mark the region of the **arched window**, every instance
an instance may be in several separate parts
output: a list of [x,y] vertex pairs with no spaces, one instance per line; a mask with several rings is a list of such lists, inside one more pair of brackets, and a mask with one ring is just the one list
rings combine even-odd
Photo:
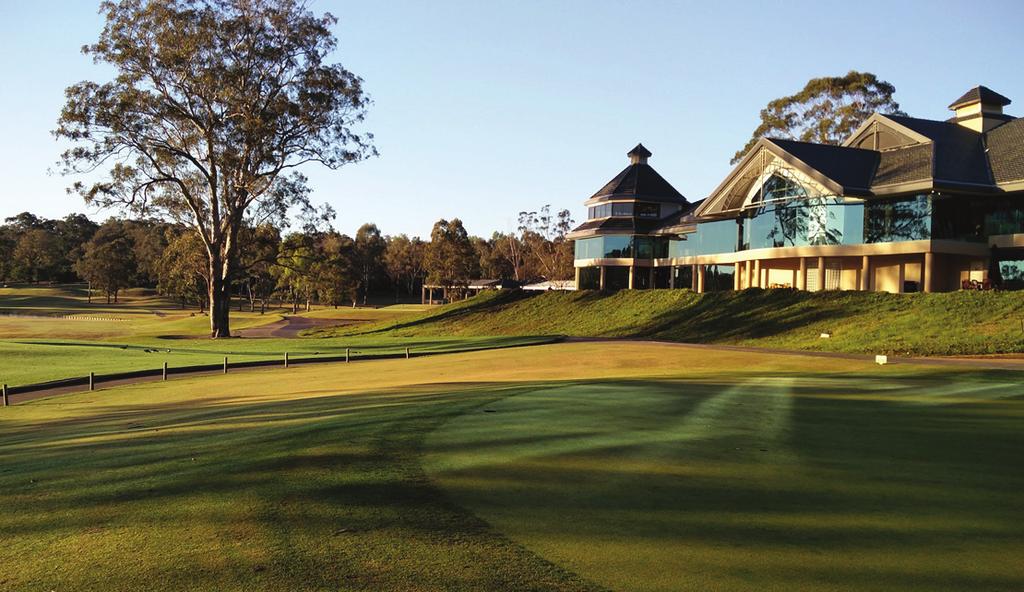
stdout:
[[772,174],[763,184],[760,191],[753,196],[752,203],[765,202],[781,199],[807,197],[807,193],[803,186],[793,180],[778,174]]

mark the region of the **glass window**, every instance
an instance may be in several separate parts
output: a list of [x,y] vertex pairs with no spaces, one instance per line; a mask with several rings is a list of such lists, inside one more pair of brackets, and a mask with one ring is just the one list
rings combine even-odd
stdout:
[[609,266],[605,268],[605,290],[619,290],[628,288],[629,276],[629,268],[624,266]]
[[727,291],[734,289],[734,273],[735,267],[732,265],[710,265],[705,266],[704,289],[706,292]]
[[653,258],[653,251],[651,238],[646,237],[635,237],[635,246],[636,258],[645,259],[649,259]]
[[583,290],[597,290],[600,286],[600,267],[584,267],[579,269],[579,284],[578,289]]
[[654,278],[654,283],[652,287],[656,289],[668,289],[670,286],[670,277],[672,270],[668,267],[655,267],[653,272]]
[[882,200],[870,200],[865,203],[865,243],[892,242],[927,239],[931,237],[931,203],[928,195],[919,195],[908,199]]
[[651,281],[652,277],[652,268],[646,267],[634,267],[633,286],[634,289],[649,289],[653,287]]
[[674,288],[679,289],[692,289],[693,271],[693,267],[689,265],[685,265],[681,266],[676,266],[672,267],[673,281]]
[[744,220],[742,248],[749,249],[795,246],[845,244],[859,244],[863,242],[863,205],[859,202],[845,202],[839,197],[815,197],[788,201],[783,203],[767,204],[757,209],[752,217]]
[[682,257],[722,253],[731,253],[736,251],[741,227],[734,218],[719,221],[700,223],[695,232],[687,234],[684,239],[670,241],[668,252],[669,257]]
[[782,199],[795,198],[803,198],[807,197],[806,191],[801,185],[786,177],[778,174],[773,174],[766,180],[758,194],[754,198],[753,202],[763,202]]
[[613,235],[602,237],[604,241],[603,256],[607,258],[632,258],[632,236]]
[[611,215],[611,204],[603,204],[589,208],[589,218],[592,219],[603,218],[607,217]]
[[611,216],[633,216],[633,203],[613,203]]
[[635,209],[635,214],[637,218],[656,219],[660,219],[660,208],[658,204],[644,203],[637,203]]
[[669,256],[669,240],[662,237],[637,237],[626,235],[607,235],[596,237],[576,240],[574,245],[575,259],[612,258],[641,258],[645,259],[664,258]]
[[603,256],[603,242],[602,237],[593,237],[595,238],[581,239],[576,240],[574,245],[575,255],[575,259],[588,259],[599,258]]

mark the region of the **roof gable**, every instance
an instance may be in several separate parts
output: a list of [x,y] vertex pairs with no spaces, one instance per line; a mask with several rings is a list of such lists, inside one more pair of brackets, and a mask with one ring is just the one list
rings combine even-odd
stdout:
[[761,138],[695,212],[697,216],[710,215],[740,208],[751,184],[764,176],[759,160],[763,152],[768,152],[786,166],[794,169],[820,185],[827,192],[837,195],[868,195],[871,180],[880,159],[876,151],[832,145],[816,144],[789,140]]

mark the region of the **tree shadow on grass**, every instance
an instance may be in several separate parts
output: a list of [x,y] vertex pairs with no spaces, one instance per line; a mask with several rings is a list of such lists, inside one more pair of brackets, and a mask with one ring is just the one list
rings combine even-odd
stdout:
[[[944,590],[1015,589],[1024,584],[1024,572],[1014,558],[1024,551],[1024,507],[1017,493],[1024,486],[1020,411],[1024,396],[1007,392],[1006,398],[923,404],[929,389],[940,390],[954,374],[941,372],[925,377],[894,378],[859,384],[853,375],[821,376],[803,385],[800,374],[770,374],[737,389],[737,381],[613,381],[579,386],[565,402],[538,390],[496,403],[494,414],[458,416],[429,437],[431,471],[455,499],[534,548],[552,549],[554,559],[581,566],[581,574],[604,573],[606,586],[675,574],[675,587],[663,581],[658,589],[707,589],[718,585],[738,589]],[[620,564],[619,553],[631,548],[647,550],[649,557],[638,556],[622,579],[602,566]],[[546,426],[542,445],[529,446],[531,426]],[[765,409],[778,407],[784,398],[784,421]],[[629,396],[641,387],[653,401]],[[660,401],[692,397],[689,406]],[[962,567],[961,557],[970,557],[971,568]],[[1004,389],[1015,390],[1002,374]]]
[[[183,408],[181,404],[112,407],[86,420],[40,426],[30,439],[23,424],[15,435],[0,438],[0,453],[9,460],[0,473],[0,501],[20,511],[0,518],[1,537],[26,555],[17,569],[0,578],[8,587],[43,586],[58,582],[80,588],[128,589],[143,584],[148,589],[227,589],[240,576],[240,589],[259,589],[593,590],[589,584],[515,545],[451,502],[425,479],[417,459],[421,436],[444,419],[509,394],[508,384],[460,384],[457,395],[427,387],[261,403],[215,400]],[[113,551],[123,535],[132,538],[145,564],[171,564],[193,554],[218,556],[222,569],[205,571],[199,565],[189,572],[163,577],[124,571]],[[220,539],[241,528],[251,533],[241,541],[256,557],[232,557],[233,542]],[[91,532],[91,545],[77,554],[62,552],[58,541],[78,539]],[[65,565],[60,575],[49,569],[51,558]]]
[[[1020,460],[1019,399],[916,407],[900,399],[949,381],[954,372],[891,380],[892,385],[857,382],[855,375],[819,375],[804,385],[801,373],[738,373],[729,380],[605,380],[433,385],[266,402],[222,398],[183,403],[111,406],[86,419],[9,425],[18,433],[0,436],[0,504],[19,510],[0,516],[0,535],[21,558],[0,580],[11,589],[61,582],[68,588],[248,589],[588,590],[596,587],[516,545],[460,504],[487,495],[535,536],[580,536],[583,547],[626,538],[659,545],[773,553],[780,549],[825,554],[832,559],[797,568],[781,559],[758,568],[770,580],[865,587],[882,580],[907,586],[1005,588],[1012,580],[989,564],[988,550],[971,574],[913,575],[911,568],[855,563],[860,548],[943,556],[958,545],[997,544],[1014,553],[1020,541]],[[425,434],[445,433],[466,419],[478,426],[469,441],[449,440],[435,454],[481,453],[497,465],[476,465],[453,489],[439,490],[421,468]],[[737,424],[728,420],[779,402],[785,396],[787,425],[764,454],[759,415]],[[117,552],[128,539],[146,567],[127,568]],[[168,567],[206,555],[217,560],[176,571]],[[793,454],[770,460],[776,446],[793,448]],[[510,451],[531,451],[527,464]],[[59,575],[50,568],[54,559],[64,566]],[[993,380],[1005,380],[1005,373],[985,373]]]

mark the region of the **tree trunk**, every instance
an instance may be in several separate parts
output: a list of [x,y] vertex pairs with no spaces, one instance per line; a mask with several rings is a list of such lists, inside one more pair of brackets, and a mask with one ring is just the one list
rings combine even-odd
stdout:
[[225,271],[223,263],[219,255],[210,258],[210,279],[208,287],[209,307],[211,330],[211,338],[223,338],[230,337],[229,317],[230,311],[230,284],[224,279]]

